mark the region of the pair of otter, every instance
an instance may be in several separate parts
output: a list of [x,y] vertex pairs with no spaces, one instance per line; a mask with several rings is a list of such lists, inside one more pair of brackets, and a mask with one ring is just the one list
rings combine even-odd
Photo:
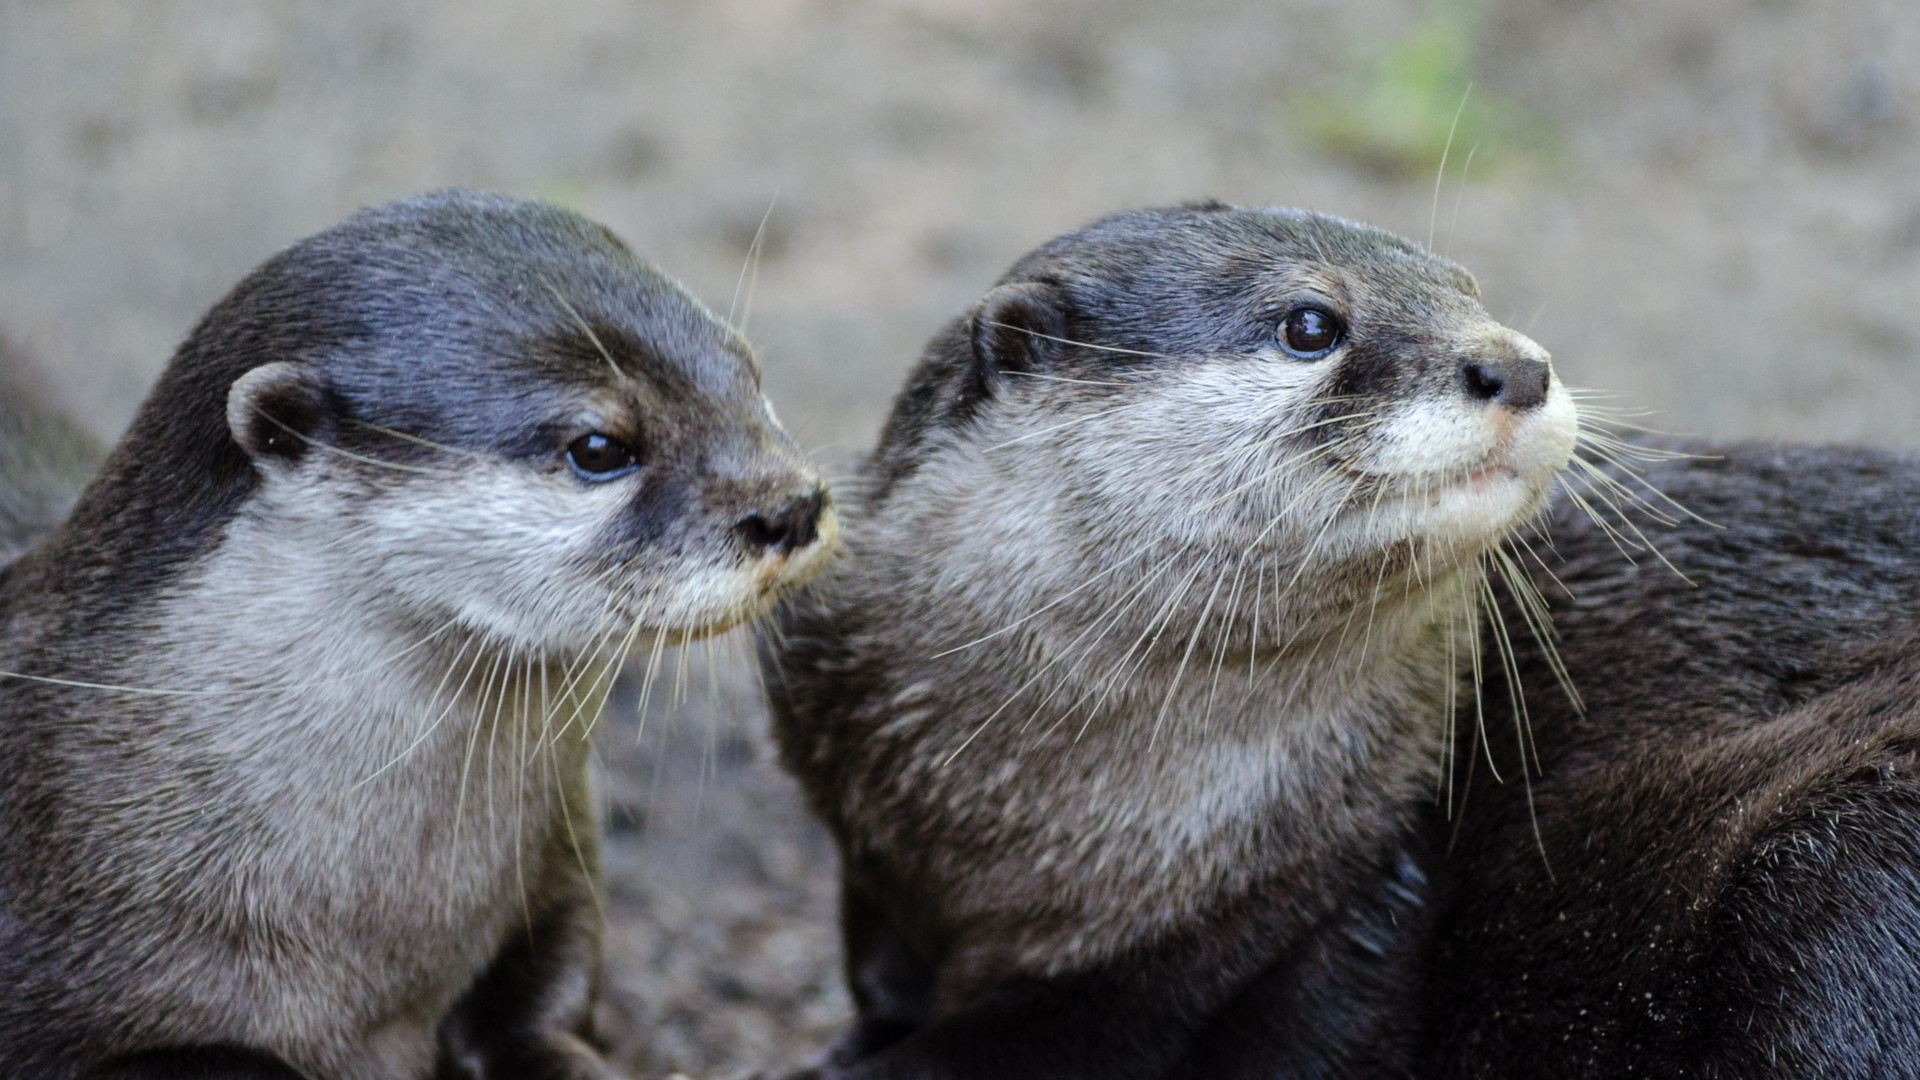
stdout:
[[[615,1075],[588,1040],[600,935],[587,740],[620,656],[750,620],[824,559],[836,527],[818,476],[772,418],[747,344],[604,229],[552,206],[446,191],[362,213],[273,257],[217,304],[187,339],[72,512],[0,573],[0,1074],[11,1077],[591,1078]],[[32,532],[52,494],[6,506],[5,536]]]
[[[815,1072],[827,1078],[1920,1075],[1920,461],[1888,453],[1742,446],[1645,453],[1644,473],[1584,424],[1538,346],[1489,319],[1466,271],[1388,233],[1317,214],[1208,205],[1115,215],[1041,246],[932,342],[896,404],[845,521],[846,557],[787,608],[763,648],[782,757],[836,836],[843,860],[843,928],[858,1017]],[[1669,518],[1646,548],[1635,513]],[[1662,514],[1657,489],[1698,515]],[[1578,439],[1604,460],[1572,461]]]
[[[1383,232],[1312,214],[1206,206],[1116,216],[1042,247],[931,346],[881,438],[841,570],[793,609],[767,647],[782,751],[842,843],[849,970],[862,1014],[820,1071],[845,1077],[1911,1072],[1914,894],[1912,462],[1882,454],[1744,449],[1655,467],[1651,480],[1729,530],[1683,523],[1659,541],[1698,594],[1657,566],[1623,562],[1608,530],[1553,505],[1555,552],[1535,576],[1575,592],[1560,651],[1484,628],[1493,545],[1544,507],[1579,425],[1539,346],[1487,319],[1467,273]],[[603,231],[549,207],[451,192],[368,212],[273,259],[208,314],[69,517],[0,575],[0,1063],[19,1076],[606,1076],[586,1037],[597,949],[584,739],[619,654],[748,619],[821,562],[835,528],[817,479],[771,420],[746,345]],[[1526,694],[1520,716],[1464,674],[1500,666]],[[1541,623],[1523,592],[1508,621]]]

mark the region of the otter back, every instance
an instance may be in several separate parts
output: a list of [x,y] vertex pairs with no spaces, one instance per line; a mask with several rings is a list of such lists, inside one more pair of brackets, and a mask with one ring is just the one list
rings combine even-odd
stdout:
[[1464,793],[1445,870],[1457,884],[1439,919],[1430,977],[1431,1075],[1908,1076],[1920,1054],[1920,786],[1920,459],[1860,449],[1743,445],[1690,448],[1701,456],[1652,466],[1646,479],[1698,515],[1648,534],[1677,574],[1643,551],[1630,563],[1604,530],[1571,505],[1557,508],[1539,584],[1555,602],[1561,656],[1587,704],[1583,715],[1550,691],[1554,678],[1537,644],[1519,643],[1530,720],[1529,761],[1520,761],[1515,717],[1501,708],[1488,717],[1491,742],[1459,753],[1484,755]]

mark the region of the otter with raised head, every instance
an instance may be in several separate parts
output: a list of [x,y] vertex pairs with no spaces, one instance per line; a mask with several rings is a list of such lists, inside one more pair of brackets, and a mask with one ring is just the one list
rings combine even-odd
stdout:
[[861,1013],[822,1069],[830,1077],[1377,1075],[1406,1071],[1416,1051],[1429,851],[1421,815],[1434,802],[1447,704],[1470,657],[1487,550],[1541,510],[1576,441],[1576,411],[1540,346],[1489,318],[1467,271],[1387,232],[1320,214],[1211,205],[1116,214],[1040,247],[932,342],[896,404],[847,519],[848,558],[788,608],[764,649],[781,753],[840,843],[848,975]]
[[497,196],[445,191],[364,212],[273,257],[212,309],[180,348],[124,436],[66,519],[0,574],[0,1071],[11,1077],[604,1077],[612,1074],[589,1040],[598,959],[595,830],[587,789],[588,734],[617,662],[627,648],[711,633],[754,616],[821,563],[836,528],[819,479],[767,411],[753,354],[739,337],[605,230],[559,208]]
[[[1630,447],[1595,437],[1597,455],[1640,461],[1612,480],[1584,462],[1555,505],[1545,499],[1580,425],[1537,347],[1488,320],[1464,271],[1385,233],[1313,214],[1208,206],[1117,215],[1043,246],[933,343],[895,406],[850,517],[849,559],[798,601],[764,645],[782,751],[842,847],[848,972],[860,1014],[818,1071],[829,1078],[1654,1075],[1721,1077],[1914,1075],[1920,1051],[1920,597],[1920,459],[1865,449]],[[1653,511],[1658,559],[1579,496],[1584,486],[1608,514]],[[1530,573],[1493,545],[1547,506]],[[1487,553],[1519,594],[1481,581]],[[1539,593],[1554,598],[1556,654]]]

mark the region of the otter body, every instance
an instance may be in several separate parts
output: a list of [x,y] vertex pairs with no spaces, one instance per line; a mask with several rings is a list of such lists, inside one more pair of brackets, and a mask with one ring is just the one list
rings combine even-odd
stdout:
[[48,406],[34,386],[25,360],[0,341],[0,566],[4,566],[28,546],[31,541],[51,528],[67,510],[105,453],[76,423]]
[[819,481],[767,412],[746,344],[605,230],[551,206],[450,191],[365,212],[274,257],[219,303],[188,339],[71,515],[0,575],[0,1037],[0,1071],[12,1076],[598,1077],[612,1074],[588,1041],[598,957],[595,827],[587,790],[588,733],[622,652],[720,629],[760,612],[779,589],[808,573],[832,538]]
[[1429,985],[1430,1076],[1920,1076],[1920,563],[1920,458],[1869,450],[1741,445],[1691,448],[1699,457],[1650,466],[1646,481],[1698,515],[1646,533],[1670,567],[1643,551],[1630,563],[1602,528],[1573,506],[1556,507],[1538,584],[1554,603],[1560,654],[1585,703],[1584,713],[1571,708],[1536,641],[1516,640],[1531,732],[1525,765],[1495,677],[1487,745],[1458,752],[1486,754],[1506,783],[1492,783],[1484,756],[1464,791],[1444,872],[1455,884],[1439,911]]
[[1576,436],[1572,404],[1537,345],[1488,318],[1467,272],[1383,231],[1316,214],[1210,205],[1115,215],[1040,248],[932,343],[896,404],[849,520],[848,559],[790,609],[765,650],[782,755],[841,844],[849,975],[861,1015],[824,1066],[833,1077],[1371,1075],[1407,1070],[1415,1045],[1430,846],[1423,817],[1435,789],[1446,703],[1469,652],[1484,551],[1540,507]]

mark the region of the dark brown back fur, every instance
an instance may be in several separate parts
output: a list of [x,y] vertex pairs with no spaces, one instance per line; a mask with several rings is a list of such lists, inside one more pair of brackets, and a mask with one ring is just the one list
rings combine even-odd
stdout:
[[1691,585],[1644,552],[1630,565],[1596,526],[1568,507],[1555,516],[1550,564],[1573,594],[1556,598],[1561,655],[1588,705],[1584,717],[1556,690],[1537,645],[1521,647],[1537,767],[1530,813],[1512,715],[1490,716],[1493,756],[1506,783],[1492,784],[1485,759],[1474,765],[1445,869],[1454,884],[1431,965],[1434,1076],[1823,1076],[1914,1075],[1920,1060],[1920,632],[1920,460],[1873,451],[1741,445],[1652,469],[1652,482],[1721,529],[1690,520],[1649,534]]

